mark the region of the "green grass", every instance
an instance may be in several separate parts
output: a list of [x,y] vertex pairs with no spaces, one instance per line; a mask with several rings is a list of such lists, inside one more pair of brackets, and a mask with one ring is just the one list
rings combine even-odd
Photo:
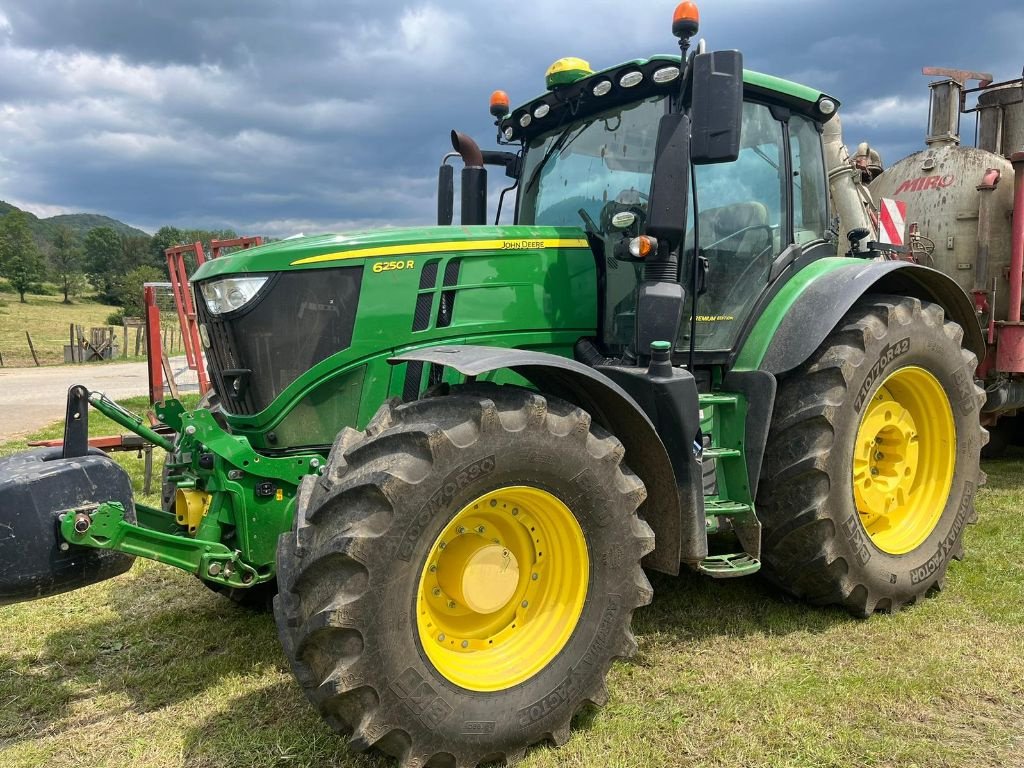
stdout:
[[69,324],[74,323],[82,326],[88,336],[89,328],[105,326],[107,317],[119,308],[82,298],[75,298],[71,305],[62,304],[63,295],[48,295],[26,294],[26,304],[20,303],[17,294],[4,284],[0,289],[0,352],[6,367],[30,366],[34,364],[25,333],[30,332],[40,364],[45,365],[64,362],[63,346],[69,343]]
[[[637,614],[635,625],[640,651],[633,661],[613,665],[609,682],[611,700],[605,710],[578,716],[570,743],[562,749],[533,748],[524,765],[539,766],[1019,766],[1024,764],[1024,507],[1020,452],[1010,459],[986,464],[990,481],[977,498],[980,521],[966,533],[967,560],[952,566],[944,593],[905,612],[858,621],[837,610],[814,609],[784,597],[757,579],[716,582],[692,575],[654,578],[655,603]],[[380,756],[352,756],[320,721],[292,681],[270,616],[250,613],[208,591],[192,577],[156,563],[138,561],[130,573],[86,590],[0,609],[0,765],[10,768],[45,766],[167,767],[320,766],[361,767],[393,765]],[[137,486],[142,461],[121,455]],[[94,433],[117,431],[96,419]]]

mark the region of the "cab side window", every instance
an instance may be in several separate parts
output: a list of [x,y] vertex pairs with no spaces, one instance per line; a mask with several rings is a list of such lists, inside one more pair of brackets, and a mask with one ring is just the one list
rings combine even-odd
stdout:
[[[774,258],[785,246],[786,199],[785,186],[788,182],[782,125],[765,105],[748,102],[744,104],[741,147],[738,159],[734,162],[695,167],[695,182],[697,194],[700,251],[708,260],[707,291],[698,299],[696,348],[704,350],[725,350],[731,347],[739,333],[756,297],[766,284]],[[686,238],[687,257],[683,262],[692,264],[694,233],[692,229]],[[683,337],[688,347],[689,323],[684,322]]]
[[825,172],[821,139],[816,126],[811,120],[800,115],[792,115],[789,122],[793,174],[794,238],[798,245],[825,238],[827,228],[827,191],[825,187]]

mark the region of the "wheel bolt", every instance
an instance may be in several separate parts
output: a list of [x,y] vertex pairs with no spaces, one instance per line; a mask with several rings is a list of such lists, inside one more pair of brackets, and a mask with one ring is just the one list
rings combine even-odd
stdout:
[[437,565],[432,563],[429,567],[429,572],[434,573],[437,571]]
[[435,587],[432,591],[433,596],[438,598],[441,594],[441,589],[437,587]]
[[443,541],[439,543],[439,549],[445,549],[446,545],[447,544]]
[[485,526],[481,525],[476,528],[476,532],[479,534],[483,534],[485,531]]
[[513,508],[512,510],[512,514],[513,516],[517,516],[519,513],[519,512],[518,508]]
[[453,600],[449,600],[447,603],[447,607],[450,609],[453,609],[457,607],[457,603]]
[[521,604],[521,607],[526,608],[528,607],[528,601],[524,600]]
[[461,647],[465,649],[466,648],[469,646],[468,640],[463,640],[461,644]]
[[535,581],[538,580],[539,576],[539,574],[537,573],[533,573],[531,578]]
[[444,642],[445,638],[445,636],[442,632],[441,634],[439,634],[437,639],[438,639],[439,642]]
[[465,527],[461,526],[460,525],[457,529],[457,533],[460,535],[464,534],[466,531]]
[[873,457],[877,460],[881,460],[884,458],[884,454],[880,452],[876,452],[875,456]]
[[879,470],[876,468],[871,468],[871,475],[876,476],[879,474]]

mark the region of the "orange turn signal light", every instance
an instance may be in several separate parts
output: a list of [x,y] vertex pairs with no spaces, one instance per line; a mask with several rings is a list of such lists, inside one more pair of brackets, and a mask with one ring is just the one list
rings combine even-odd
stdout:
[[490,100],[490,111],[491,115],[499,119],[503,118],[509,113],[510,103],[509,96],[505,91],[497,90],[492,93]]
[[635,258],[645,258],[657,249],[657,240],[649,236],[640,236],[631,240],[629,244],[629,250],[631,255]]
[[674,12],[672,29],[674,36],[682,38],[689,38],[696,34],[699,28],[699,11],[697,5],[693,2],[687,1],[679,3]]

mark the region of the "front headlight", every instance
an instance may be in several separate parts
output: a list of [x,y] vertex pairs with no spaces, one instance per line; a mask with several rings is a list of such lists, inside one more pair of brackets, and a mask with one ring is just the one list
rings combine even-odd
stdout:
[[200,285],[202,295],[211,314],[217,315],[237,310],[253,299],[268,278],[264,276],[258,277],[237,277],[205,282]]

